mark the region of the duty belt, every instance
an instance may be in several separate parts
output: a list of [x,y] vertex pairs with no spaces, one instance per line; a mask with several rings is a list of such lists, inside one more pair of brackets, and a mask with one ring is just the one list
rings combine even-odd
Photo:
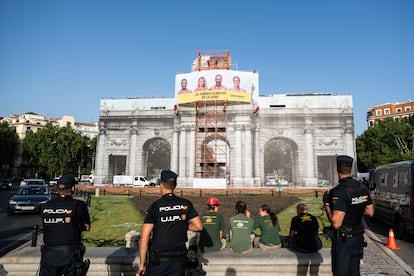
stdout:
[[341,227],[339,230],[339,236],[343,238],[346,237],[351,238],[356,235],[363,234],[364,232],[364,231],[363,227],[359,225],[360,226],[350,227]]
[[171,248],[173,249],[163,249],[159,251],[159,256],[162,258],[182,258],[187,256],[187,249],[185,248],[181,248],[177,249]]
[[60,245],[50,246],[46,245],[45,248],[47,250],[51,250],[68,251],[73,251],[80,247],[79,246],[73,245]]

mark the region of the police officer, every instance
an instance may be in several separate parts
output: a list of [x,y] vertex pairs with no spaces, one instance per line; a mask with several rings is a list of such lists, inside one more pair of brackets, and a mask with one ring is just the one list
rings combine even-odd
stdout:
[[56,198],[44,204],[41,211],[41,216],[43,227],[43,234],[44,244],[42,248],[40,276],[75,275],[83,275],[78,271],[81,266],[85,248],[81,242],[82,231],[90,231],[90,218],[86,203],[83,201],[74,199],[72,196],[75,190],[75,185],[77,182],[73,174],[64,174],[57,182],[57,186],[59,194]]
[[[162,197],[151,204],[145,215],[144,223],[142,227],[141,238],[139,249],[140,259],[140,263],[137,275],[143,275],[148,268],[148,275],[175,275],[179,276],[184,275],[187,265],[187,250],[186,246],[187,238],[187,230],[194,231],[201,231],[203,228],[201,220],[197,212],[190,201],[186,199],[178,197],[174,194],[174,190],[177,184],[177,175],[173,172],[169,170],[162,170],[161,175],[160,188]],[[149,249],[148,267],[145,267],[146,263],[146,256]],[[149,246],[150,233],[152,232],[152,237],[151,246]]]
[[368,188],[351,177],[353,158],[346,155],[339,155],[337,158],[337,171],[339,179],[339,185],[330,190],[328,196],[324,196],[324,207],[336,237],[332,241],[332,271],[335,276],[342,275],[360,275],[360,260],[363,253],[364,239],[363,235],[364,231],[362,224],[363,214],[372,217],[374,214],[374,208]]

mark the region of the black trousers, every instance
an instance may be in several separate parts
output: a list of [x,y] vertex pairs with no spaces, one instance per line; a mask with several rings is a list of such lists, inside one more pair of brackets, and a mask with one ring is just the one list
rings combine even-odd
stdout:
[[348,237],[340,241],[336,250],[335,247],[335,243],[333,243],[332,251],[332,255],[333,275],[338,276],[360,276],[360,261],[363,254],[364,239],[363,234],[357,234],[352,237]]
[[40,271],[39,276],[59,276],[63,275],[68,276],[75,270],[77,262],[79,261],[79,256],[75,252],[75,250],[71,251],[72,250],[57,250],[45,249],[42,253]]
[[149,267],[149,275],[152,276],[181,276],[185,275],[185,273],[187,266],[187,259],[186,257],[178,258],[165,258],[161,257],[158,265],[150,264]]

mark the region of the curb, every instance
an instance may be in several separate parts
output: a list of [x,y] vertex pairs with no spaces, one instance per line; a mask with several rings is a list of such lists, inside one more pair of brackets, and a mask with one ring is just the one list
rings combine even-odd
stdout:
[[[391,250],[385,247],[381,247],[384,253],[388,256],[401,267],[401,269],[405,271],[408,275],[413,276],[414,276],[414,269],[409,266],[399,257]],[[377,243],[382,243],[382,242],[368,227],[364,221],[365,233],[369,238]]]

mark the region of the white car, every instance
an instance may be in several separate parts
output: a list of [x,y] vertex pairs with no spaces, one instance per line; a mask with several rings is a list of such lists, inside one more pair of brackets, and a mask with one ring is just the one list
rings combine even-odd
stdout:
[[46,185],[46,183],[44,179],[24,179],[24,180],[20,182],[20,186],[31,185]]

